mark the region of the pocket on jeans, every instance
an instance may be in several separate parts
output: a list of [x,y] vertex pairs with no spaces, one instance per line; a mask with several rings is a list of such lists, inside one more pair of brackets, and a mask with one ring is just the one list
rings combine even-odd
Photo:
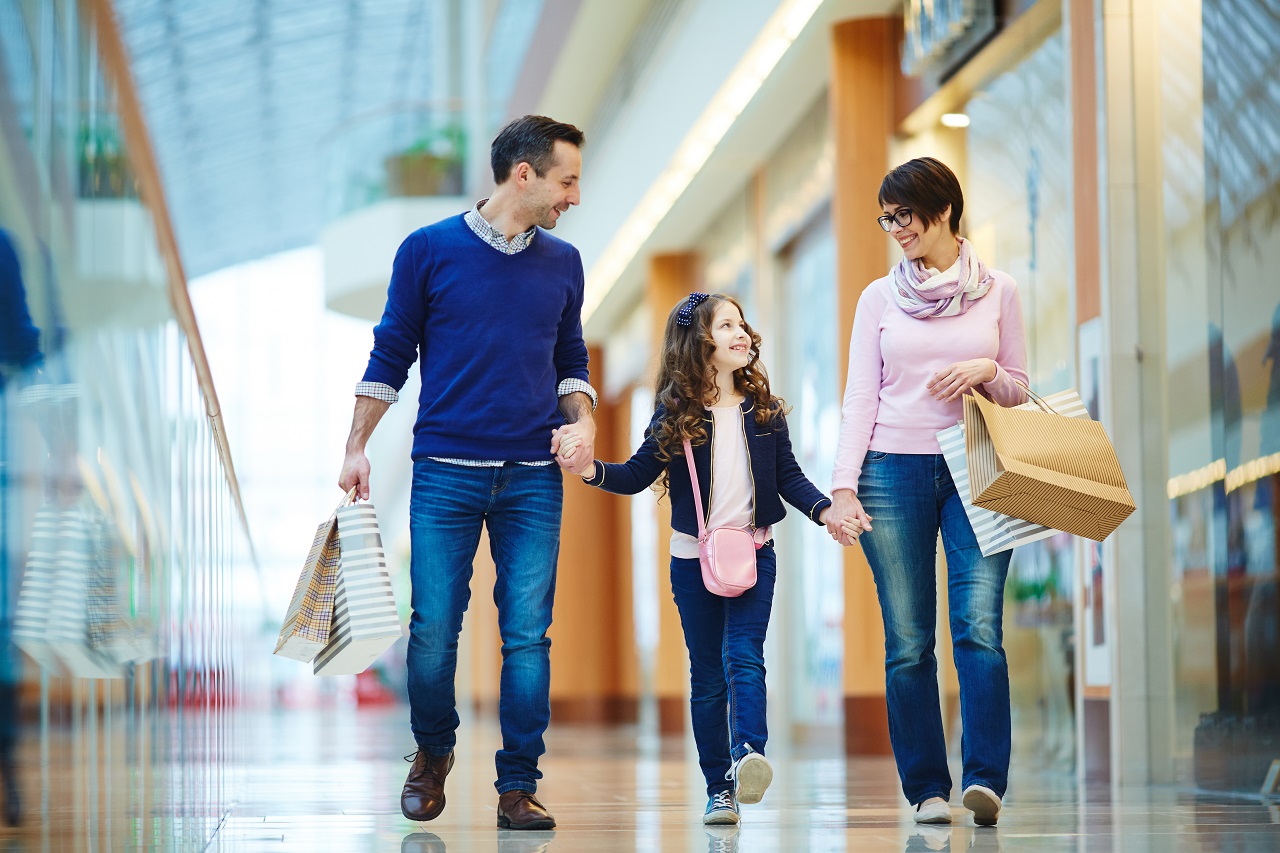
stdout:
[[882,461],[890,455],[888,452],[869,450],[866,455],[864,460],[864,464],[869,463],[873,463]]

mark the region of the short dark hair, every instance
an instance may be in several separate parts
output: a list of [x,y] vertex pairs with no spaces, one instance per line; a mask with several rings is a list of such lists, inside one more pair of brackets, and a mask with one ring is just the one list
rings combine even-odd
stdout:
[[949,204],[951,209],[949,221],[951,232],[957,234],[964,206],[962,190],[955,175],[946,165],[931,157],[914,159],[895,168],[885,176],[879,190],[878,203],[883,208],[887,203],[909,208],[931,225],[940,221]]
[[581,149],[585,141],[584,133],[573,125],[559,122],[544,116],[526,115],[508,123],[497,135],[491,146],[491,163],[496,184],[502,184],[509,176],[513,167],[520,162],[527,162],[541,178],[554,164],[554,148],[556,140],[565,141]]

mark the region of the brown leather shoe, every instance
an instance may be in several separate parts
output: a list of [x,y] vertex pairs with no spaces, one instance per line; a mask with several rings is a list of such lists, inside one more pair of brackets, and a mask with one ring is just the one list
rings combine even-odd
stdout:
[[521,830],[549,830],[556,826],[555,819],[537,799],[532,792],[521,790],[511,790],[500,795],[497,813],[497,826],[501,828]]
[[433,756],[420,749],[415,755],[402,792],[402,814],[411,820],[428,821],[439,816],[445,807],[444,782],[454,763],[453,751],[444,756]]

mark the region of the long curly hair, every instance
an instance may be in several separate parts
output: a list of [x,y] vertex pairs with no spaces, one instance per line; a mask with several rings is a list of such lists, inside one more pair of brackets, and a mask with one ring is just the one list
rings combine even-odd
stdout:
[[[716,294],[708,297],[691,310],[689,325],[681,325],[676,321],[689,300],[682,300],[672,308],[667,319],[656,384],[655,402],[663,407],[664,416],[655,426],[653,434],[659,446],[659,458],[667,460],[683,454],[683,441],[687,439],[696,446],[708,440],[708,433],[704,424],[705,406],[718,403],[719,393],[712,356],[716,348],[711,329],[714,316],[723,304],[730,303],[742,313],[741,304],[731,296]],[[744,327],[751,340],[748,364],[733,373],[734,389],[755,403],[754,417],[757,423],[764,424],[786,411],[785,401],[772,395],[766,370],[760,359],[761,338],[747,322]],[[664,473],[660,486],[665,490],[668,480]]]

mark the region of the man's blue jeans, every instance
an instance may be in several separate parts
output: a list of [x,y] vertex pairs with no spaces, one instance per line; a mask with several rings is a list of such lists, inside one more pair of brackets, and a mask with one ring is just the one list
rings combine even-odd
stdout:
[[866,456],[857,494],[874,528],[860,537],[873,573],[886,632],[886,679],[890,737],[905,796],[914,805],[936,796],[949,799],[951,787],[941,716],[935,652],[936,600],[935,566],[937,537],[940,529],[947,559],[949,612],[954,661],[959,679],[962,727],[963,786],[982,784],[1002,797],[1006,791],[1011,735],[1008,666],[1002,644],[1003,593],[1011,552],[983,557],[942,455],[890,454],[872,451]]
[[764,755],[767,738],[765,674],[763,648],[770,615],[776,575],[776,554],[771,542],[756,551],[757,584],[737,598],[725,598],[709,592],[703,583],[699,559],[671,558],[671,583],[690,659],[692,727],[709,796],[734,786],[725,776],[734,762],[751,750]]
[[562,513],[563,479],[557,465],[537,467],[514,465],[474,468],[428,460],[414,462],[410,515],[412,604],[407,668],[412,731],[419,749],[433,755],[446,755],[455,747],[458,722],[455,691],[458,638],[470,595],[470,578],[483,524],[487,526],[496,572],[494,595],[502,644],[499,711],[503,743],[496,755],[497,791],[536,790],[539,757],[545,752],[543,736],[549,721],[549,627],[551,623]]

